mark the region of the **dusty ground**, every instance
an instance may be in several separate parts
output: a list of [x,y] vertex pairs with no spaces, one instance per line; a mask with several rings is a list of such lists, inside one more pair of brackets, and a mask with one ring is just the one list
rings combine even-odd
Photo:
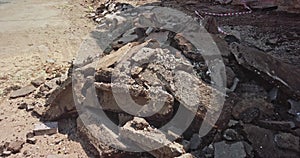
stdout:
[[[8,104],[6,95],[9,91],[10,87],[28,85],[33,78],[42,77],[47,77],[51,75],[49,70],[57,68],[60,70],[67,66],[69,62],[76,54],[81,42],[93,25],[94,24],[84,17],[86,9],[79,4],[83,2],[79,0],[54,0],[50,1],[44,0],[32,0],[28,1],[10,0],[0,0],[0,54],[1,58],[0,65],[0,122],[0,143],[9,142],[15,140],[21,140],[25,141],[27,132],[32,131],[33,125],[40,121],[24,110],[19,110],[17,104]],[[46,157],[53,154],[61,154],[67,157],[88,157],[78,142],[70,140],[66,135],[60,134],[47,137],[39,137],[36,145],[25,144],[21,152],[10,157],[25,157],[25,155],[32,157]]]

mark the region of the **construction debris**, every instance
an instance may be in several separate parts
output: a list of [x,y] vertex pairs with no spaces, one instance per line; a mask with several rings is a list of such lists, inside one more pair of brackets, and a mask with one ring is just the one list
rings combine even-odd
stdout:
[[35,136],[44,135],[49,135],[56,134],[58,131],[58,122],[46,122],[42,124],[36,124],[34,129],[33,132]]

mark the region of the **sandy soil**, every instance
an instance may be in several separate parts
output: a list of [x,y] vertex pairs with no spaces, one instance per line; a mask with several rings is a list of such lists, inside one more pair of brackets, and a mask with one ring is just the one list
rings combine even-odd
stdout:
[[[18,109],[17,103],[9,101],[7,97],[10,87],[27,85],[32,80],[38,77],[49,77],[49,69],[55,68],[62,70],[67,67],[69,61],[75,56],[82,41],[94,24],[85,17],[85,13],[86,9],[80,4],[84,1],[78,0],[53,0],[49,1],[45,0],[0,0],[0,99],[0,144],[16,140],[20,140],[25,141],[27,133],[33,129],[35,123],[39,122],[38,118],[32,116],[31,113]],[[64,134],[57,134],[52,136],[43,136],[37,137],[37,142],[35,145],[25,144],[21,152],[9,157],[45,157],[58,154],[63,155],[63,157],[88,157],[79,142],[73,141]]]

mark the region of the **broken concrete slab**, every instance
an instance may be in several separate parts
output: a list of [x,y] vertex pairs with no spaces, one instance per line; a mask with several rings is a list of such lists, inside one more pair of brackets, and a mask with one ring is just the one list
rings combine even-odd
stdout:
[[[147,89],[141,86],[127,86],[128,90],[131,95],[133,101],[138,104],[138,109],[134,109],[137,111],[131,111],[138,116],[152,116],[149,119],[155,120],[161,118],[167,119],[171,117],[173,111],[173,107],[174,101],[173,97],[165,91],[159,88],[157,89],[153,88]],[[133,105],[133,104],[130,100],[126,99],[129,95],[126,95],[126,89],[124,86],[120,86],[112,84],[99,83],[95,83],[96,90],[99,97],[99,103],[102,109],[115,112],[122,112],[121,106],[124,108],[132,109],[134,107],[129,107]],[[122,106],[117,100],[116,102],[115,96],[118,96],[118,100],[122,100]],[[157,97],[155,101],[151,98]],[[156,115],[152,115],[154,116],[148,115],[152,113]]]
[[34,92],[36,89],[33,85],[29,85],[27,86],[12,92],[10,95],[11,100],[12,99],[20,97],[23,97],[28,95]]
[[101,119],[101,116],[88,112],[89,113],[84,113],[80,115],[77,119],[77,127],[78,133],[82,138],[87,139],[90,144],[95,148],[96,152],[98,152],[99,156],[104,157],[116,156],[121,153],[120,151],[115,148],[114,148],[109,145],[115,145],[116,147],[120,147],[124,149],[126,149],[126,145],[118,139],[120,137],[109,128],[109,125],[107,126],[103,123],[100,121],[105,119]]
[[44,122],[46,123],[35,124],[35,128],[34,128],[33,132],[35,136],[44,135],[50,135],[58,133],[58,122]]
[[215,149],[214,153],[214,157],[217,158],[246,158],[247,155],[245,149],[244,144],[241,142],[237,142],[232,144],[228,144],[224,141],[213,144]]
[[176,157],[181,155],[185,153],[183,146],[177,143],[169,141],[166,137],[166,135],[159,131],[149,126],[149,122],[148,124],[145,119],[135,117],[133,120],[124,125],[121,129],[121,136],[132,141],[133,142],[141,148],[147,151],[154,156],[158,158],[170,157]]
[[275,87],[277,87],[286,93],[291,97],[300,99],[300,69],[297,67],[283,62],[263,52],[256,49],[240,45],[241,44],[233,43],[230,45],[231,51],[240,65],[253,72],[257,74]]
[[74,102],[72,84],[72,80],[71,78],[67,78],[66,80],[61,83],[61,85],[51,92],[45,104],[48,106],[47,110],[43,113],[42,114],[43,119],[48,121],[52,121],[57,120],[63,117],[65,117],[72,116],[75,112],[76,114],[76,107]]

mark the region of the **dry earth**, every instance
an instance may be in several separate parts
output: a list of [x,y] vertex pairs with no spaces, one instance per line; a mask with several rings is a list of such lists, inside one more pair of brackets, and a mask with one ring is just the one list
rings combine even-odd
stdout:
[[[86,8],[81,5],[84,1],[76,0],[53,0],[49,1],[45,0],[1,0],[0,3],[0,94],[0,140],[1,144],[7,142],[18,140],[25,141],[27,133],[34,128],[34,124],[40,121],[24,110],[19,110],[17,104],[10,104],[7,100],[7,94],[10,90],[10,87],[23,86],[29,84],[31,80],[40,77],[48,77],[67,67],[68,63],[76,54],[81,42],[94,24],[85,17]],[[70,140],[66,135],[60,134],[50,136],[38,136],[36,145],[25,144],[20,153],[10,157],[46,157],[49,155],[61,154],[65,157],[88,157],[79,142]]]

